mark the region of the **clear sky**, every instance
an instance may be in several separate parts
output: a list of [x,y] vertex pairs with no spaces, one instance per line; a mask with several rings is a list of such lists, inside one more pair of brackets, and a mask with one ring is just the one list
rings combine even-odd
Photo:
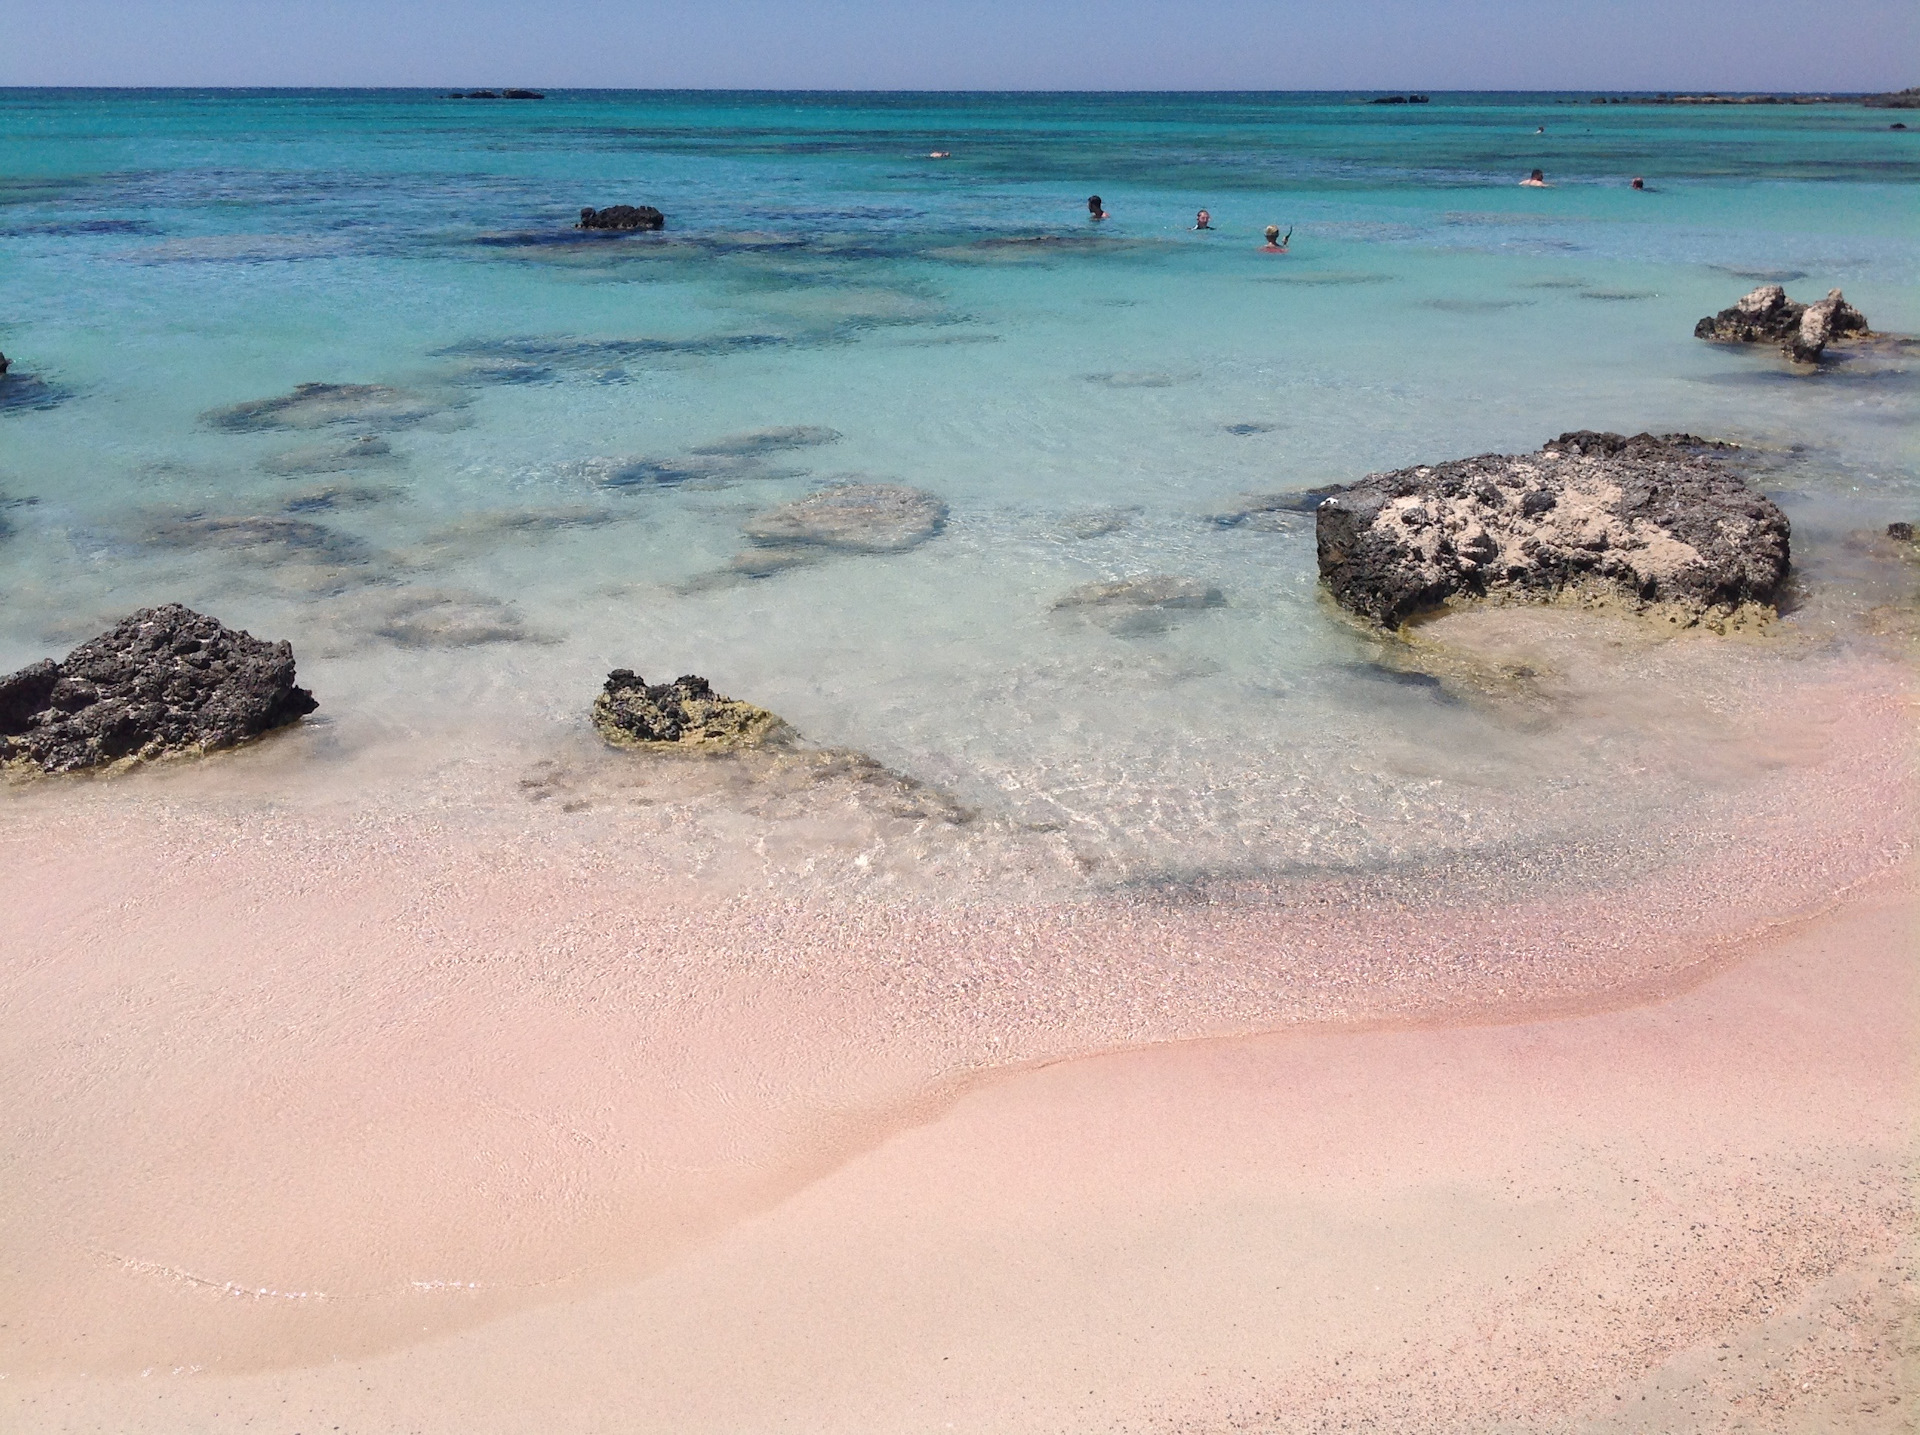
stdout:
[[0,85],[397,85],[943,89],[1387,89],[1888,89],[1920,84],[1920,4],[1913,0],[1112,0],[527,0],[13,0],[0,20]]

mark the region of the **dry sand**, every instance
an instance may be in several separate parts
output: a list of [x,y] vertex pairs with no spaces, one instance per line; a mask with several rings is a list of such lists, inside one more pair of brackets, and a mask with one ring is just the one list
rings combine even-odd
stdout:
[[287,777],[268,748],[221,768],[29,791],[0,820],[0,1131],[0,1427],[33,1431],[1715,1430],[1903,1430],[1913,1407],[1915,964],[1906,694],[1882,689],[1816,706],[1826,727],[1774,794],[1677,859],[1487,893],[1413,879],[1015,906],[700,886],[675,863],[687,809],[670,803],[584,830],[554,802],[491,825],[403,794],[390,805],[271,797],[219,772]]

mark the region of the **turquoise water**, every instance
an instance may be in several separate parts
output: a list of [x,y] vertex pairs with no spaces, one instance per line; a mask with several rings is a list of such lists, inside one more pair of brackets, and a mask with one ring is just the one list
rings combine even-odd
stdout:
[[[1601,682],[1527,720],[1406,674],[1317,599],[1310,517],[1229,523],[1243,496],[1347,481],[1382,468],[1535,445],[1566,428],[1687,429],[1749,444],[1792,517],[1806,592],[1861,610],[1886,598],[1850,559],[1850,534],[1920,510],[1915,371],[1902,360],[1795,377],[1770,356],[1697,343],[1692,322],[1770,277],[1807,299],[1838,285],[1881,331],[1920,332],[1919,153],[1883,112],[1837,107],[1701,109],[1589,106],[1582,96],[1438,96],[1426,107],[1372,107],[1342,96],[973,96],[555,93],[542,102],[456,102],[428,92],[0,92],[0,346],[15,362],[0,415],[0,670],[62,650],[133,607],[178,598],[263,635],[291,637],[323,706],[326,751],[509,740],[533,753],[579,740],[584,705],[608,667],[701,673],[797,723],[1134,875],[1403,861],[1452,850],[1549,844],[1629,825],[1760,777],[1672,750],[1673,714],[1600,701]],[[909,552],[844,556],[755,578],[728,567],[752,515],[844,477],[924,488],[948,503],[946,529]],[[1765,704],[1787,659],[1733,646],[1663,673],[1707,713]],[[207,416],[311,382],[390,386],[401,396],[319,426],[224,424]],[[1219,589],[1215,607],[1121,615],[1057,606],[1079,584],[1159,574]],[[651,202],[669,215],[663,235],[581,236],[568,228],[580,206]],[[835,441],[745,454],[735,436],[794,425],[834,431]],[[1295,229],[1288,256],[1257,252],[1267,222]],[[1084,200],[1097,191],[1113,218],[1091,226]],[[1515,187],[1537,164],[1554,188]]]

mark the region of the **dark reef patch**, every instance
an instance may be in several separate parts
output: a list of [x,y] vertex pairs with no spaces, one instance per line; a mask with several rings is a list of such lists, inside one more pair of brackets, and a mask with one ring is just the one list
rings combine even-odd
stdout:
[[205,412],[201,420],[215,429],[231,432],[266,432],[289,429],[309,429],[348,424],[384,427],[410,427],[458,405],[454,399],[436,397],[416,391],[375,384],[302,383],[287,395],[244,402]]

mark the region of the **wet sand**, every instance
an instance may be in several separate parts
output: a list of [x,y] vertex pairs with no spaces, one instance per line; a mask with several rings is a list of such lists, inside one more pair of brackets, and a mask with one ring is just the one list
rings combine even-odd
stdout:
[[476,760],[461,800],[327,774],[323,795],[299,787],[297,747],[111,782],[34,787],[8,801],[0,852],[9,933],[0,1061],[8,1198],[0,1207],[0,1425],[29,1430],[544,1430],[1186,1430],[1899,1429],[1910,1404],[1915,1033],[1908,695],[1878,682],[1810,697],[1814,736],[1782,758],[1783,778],[1666,860],[1469,887],[1444,872],[1023,903],[948,900],[688,876],[696,802],[602,812],[507,798],[518,770]]

